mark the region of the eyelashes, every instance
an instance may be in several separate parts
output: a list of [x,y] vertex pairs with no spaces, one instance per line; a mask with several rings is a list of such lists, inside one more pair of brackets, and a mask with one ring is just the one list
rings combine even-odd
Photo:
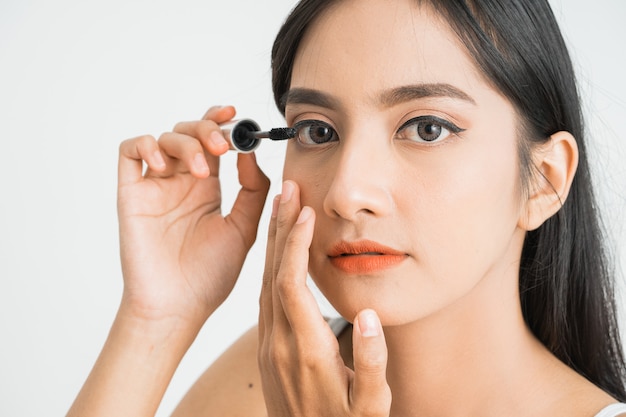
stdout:
[[[465,130],[446,120],[435,116],[418,116],[407,121],[400,127],[394,136],[398,140],[405,140],[428,145],[438,143],[443,141],[450,136],[458,134]],[[298,122],[293,126],[296,131],[295,139],[302,145],[307,146],[317,146],[339,141],[339,136],[333,127],[329,124],[320,120],[311,119]]]

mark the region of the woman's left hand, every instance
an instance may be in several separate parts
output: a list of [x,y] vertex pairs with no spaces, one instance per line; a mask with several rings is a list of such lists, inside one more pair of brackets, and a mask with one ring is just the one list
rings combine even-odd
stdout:
[[313,235],[315,212],[309,207],[300,208],[299,190],[295,183],[286,181],[280,198],[274,199],[274,207],[270,224],[263,285],[260,301],[259,334],[259,362],[267,411],[270,417],[323,416],[388,416],[391,404],[391,392],[386,380],[387,350],[381,325],[375,312],[371,310],[361,311],[354,320],[353,342],[354,372],[345,365],[340,355],[338,341],[321,314],[316,301],[306,285],[308,262],[308,251]]

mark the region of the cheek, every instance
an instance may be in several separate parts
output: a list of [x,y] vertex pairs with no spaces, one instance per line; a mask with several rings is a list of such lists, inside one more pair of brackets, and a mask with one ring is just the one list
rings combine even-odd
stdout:
[[289,144],[287,150],[283,172],[283,180],[291,180],[297,183],[300,189],[300,200],[302,206],[310,206],[319,214],[318,210],[322,208],[323,203],[323,199],[326,193],[327,185],[330,170],[318,160],[294,149],[295,145]]
[[467,147],[451,150],[439,161],[429,163],[422,161],[421,165],[426,171],[414,169],[415,177],[421,179],[412,183],[409,189],[400,195],[400,210],[408,215],[407,224],[411,225],[416,244],[416,252],[430,269],[437,270],[443,274],[454,274],[475,271],[479,276],[492,263],[497,261],[508,246],[516,227],[520,211],[518,193],[518,175],[516,153],[508,138],[484,147]]

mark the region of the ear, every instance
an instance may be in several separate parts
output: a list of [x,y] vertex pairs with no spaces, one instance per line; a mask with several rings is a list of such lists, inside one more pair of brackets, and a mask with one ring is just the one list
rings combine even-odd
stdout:
[[559,210],[567,198],[578,164],[578,147],[575,139],[569,132],[561,131],[552,135],[548,141],[532,150],[532,160],[537,170],[531,179],[529,195],[522,210],[518,226],[523,229],[528,231],[536,229]]

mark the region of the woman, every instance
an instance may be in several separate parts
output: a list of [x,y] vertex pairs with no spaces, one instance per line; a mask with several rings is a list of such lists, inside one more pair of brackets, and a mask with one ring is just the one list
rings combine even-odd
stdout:
[[[175,415],[308,415],[433,416],[470,415],[595,416],[625,413],[624,361],[618,334],[612,288],[604,257],[588,172],[579,105],[571,63],[548,4],[543,0],[467,1],[304,0],[295,8],[278,35],[273,51],[273,81],[276,103],[298,135],[288,144],[282,193],[273,202],[258,328],[250,331],[206,371],[177,409]],[[106,345],[69,415],[153,415],[177,365],[205,321],[229,294],[254,237],[269,184],[251,155],[239,155],[238,164],[242,189],[230,215],[221,216],[217,157],[229,148],[218,126],[234,117],[233,107],[211,108],[201,121],[181,123],[157,140],[147,136],[126,141],[120,146],[119,205],[124,297]],[[305,284],[307,270],[334,308],[354,326],[327,324]],[[142,160],[150,167],[143,175]]]

